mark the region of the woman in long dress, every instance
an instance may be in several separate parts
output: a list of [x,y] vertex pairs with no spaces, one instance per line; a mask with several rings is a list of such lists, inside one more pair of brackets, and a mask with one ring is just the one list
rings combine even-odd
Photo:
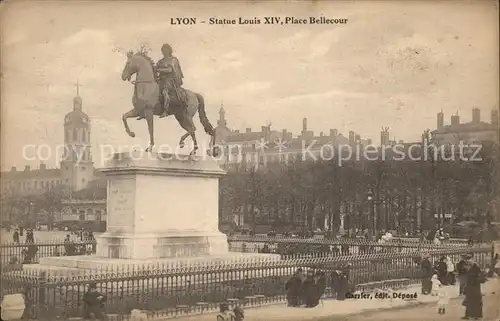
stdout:
[[465,290],[465,299],[463,304],[466,308],[465,315],[464,319],[478,319],[483,317],[483,306],[481,288],[481,284],[485,282],[486,280],[485,274],[483,273],[477,263],[470,261],[467,267],[468,268],[467,277],[467,284]]

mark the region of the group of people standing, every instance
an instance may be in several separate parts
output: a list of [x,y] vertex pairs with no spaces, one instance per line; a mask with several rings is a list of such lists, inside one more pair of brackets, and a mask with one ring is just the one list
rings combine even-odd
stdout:
[[[304,274],[302,268],[298,268],[292,277],[286,282],[285,287],[287,295],[288,307],[297,307],[304,306],[308,308],[316,307],[320,302],[321,298],[326,290],[327,280],[325,273],[321,270],[314,272],[311,270]],[[332,272],[330,281],[333,294],[333,297],[339,300],[345,300],[349,287],[349,267],[347,267]]]
[[[24,228],[22,227],[15,229],[12,235],[13,239],[13,241],[15,244],[19,244],[20,242],[20,236],[23,236]],[[34,234],[33,229],[29,228],[27,229],[26,230],[26,234],[25,243],[31,243],[31,244],[35,242],[34,239]]]
[[299,268],[290,279],[286,282],[285,287],[287,294],[288,307],[298,307],[302,305],[309,308],[317,306],[326,288],[326,278],[323,271],[317,271],[315,274],[313,271],[309,271],[304,275],[303,269]]
[[486,282],[486,275],[479,266],[473,259],[473,254],[462,255],[460,262],[455,265],[449,257],[441,257],[433,267],[429,255],[424,255],[421,262],[422,276],[422,295],[433,295],[438,297],[438,314],[445,314],[446,306],[449,301],[446,288],[447,285],[455,285],[458,277],[459,287],[459,295],[464,296],[464,300],[462,304],[466,309],[464,319],[478,319],[483,317],[483,306],[481,290],[481,284]]

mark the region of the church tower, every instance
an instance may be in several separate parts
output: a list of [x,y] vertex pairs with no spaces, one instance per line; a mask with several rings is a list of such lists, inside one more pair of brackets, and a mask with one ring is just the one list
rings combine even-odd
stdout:
[[62,183],[70,187],[74,192],[86,188],[89,182],[93,180],[94,174],[94,170],[91,152],[90,135],[91,124],[88,116],[82,110],[82,99],[79,95],[79,85],[77,82],[77,93],[73,100],[73,110],[66,115],[64,119],[64,151],[61,163],[61,167]]
[[227,127],[227,122],[225,118],[225,110],[223,106],[223,104],[221,101],[221,106],[219,112],[218,126],[225,128]]

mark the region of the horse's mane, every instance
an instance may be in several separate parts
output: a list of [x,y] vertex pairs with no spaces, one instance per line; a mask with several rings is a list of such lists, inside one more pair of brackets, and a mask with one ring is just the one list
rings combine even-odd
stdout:
[[156,79],[157,74],[156,65],[152,58],[148,56],[147,51],[146,49],[142,48],[135,52],[136,53],[130,52],[134,55],[139,56],[145,59],[149,62],[152,68],[153,74],[155,77]]

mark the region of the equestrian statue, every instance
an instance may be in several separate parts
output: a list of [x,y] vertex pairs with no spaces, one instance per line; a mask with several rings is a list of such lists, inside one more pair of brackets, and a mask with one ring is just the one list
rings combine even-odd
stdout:
[[202,95],[181,87],[183,75],[178,59],[172,55],[173,51],[170,45],[164,44],[161,49],[164,57],[156,64],[147,54],[147,50],[143,47],[135,53],[130,51],[127,54],[127,61],[122,73],[122,80],[129,82],[135,73],[134,92],[132,99],[133,109],[123,114],[122,118],[126,132],[130,137],[135,137],[135,133],[130,130],[127,120],[129,118],[146,119],[151,142],[145,151],[151,152],[154,145],[154,136],[153,119],[155,115],[162,118],[173,114],[181,126],[187,133],[181,136],[179,143],[180,147],[184,147],[186,137],[191,136],[194,146],[189,155],[194,156],[198,149],[195,133],[196,128],[193,121],[194,115],[199,112],[200,121],[205,131],[210,137],[208,155],[217,156],[219,150],[215,146],[215,131],[208,119],[205,110],[204,99]]

